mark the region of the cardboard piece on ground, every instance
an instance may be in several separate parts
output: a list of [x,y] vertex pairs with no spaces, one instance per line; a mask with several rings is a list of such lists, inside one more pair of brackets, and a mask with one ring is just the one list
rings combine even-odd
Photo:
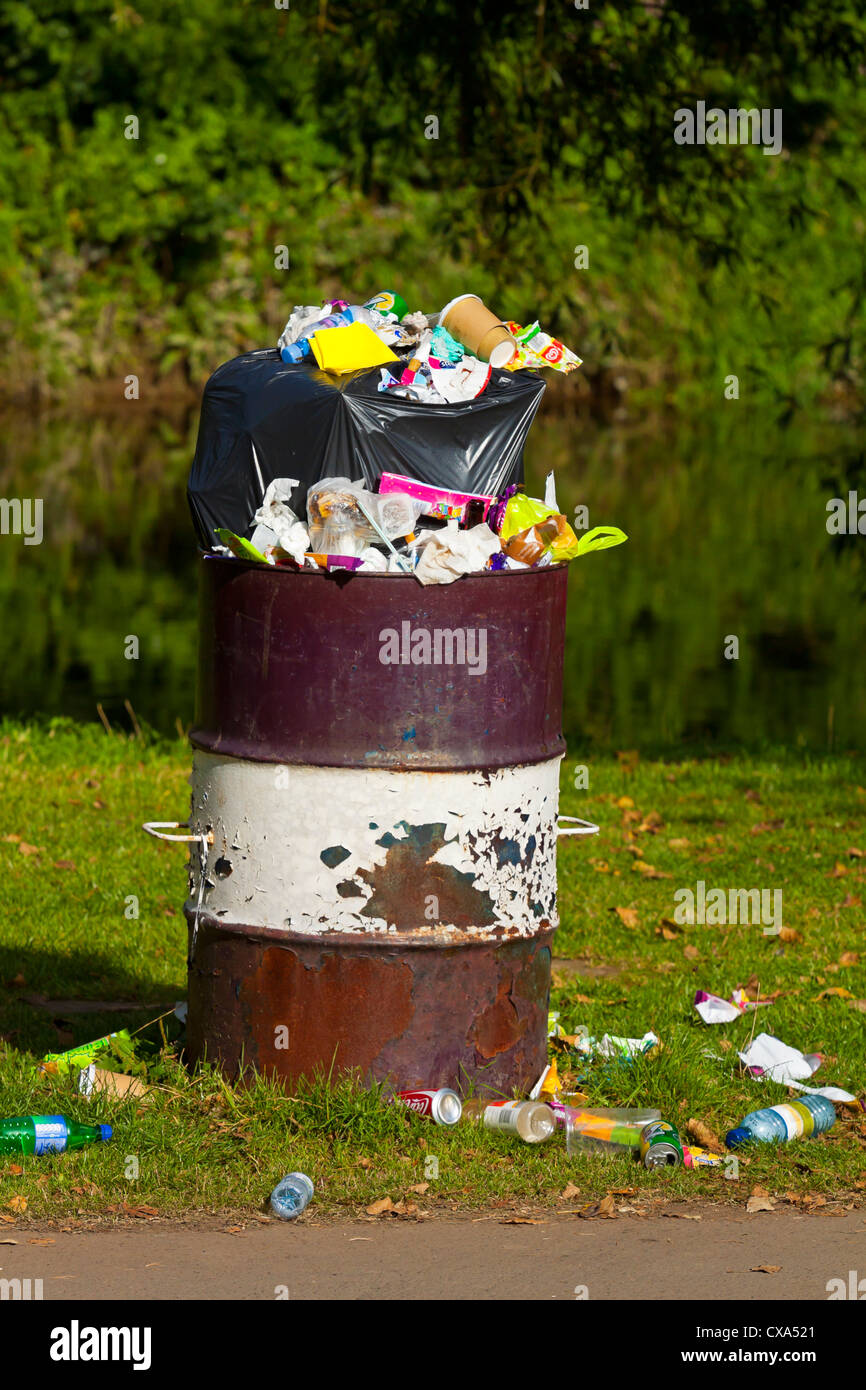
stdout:
[[102,1093],[125,1099],[140,1099],[151,1093],[151,1088],[137,1078],[129,1075],[103,1070],[93,1064],[79,1073],[79,1092],[88,1096],[94,1093]]

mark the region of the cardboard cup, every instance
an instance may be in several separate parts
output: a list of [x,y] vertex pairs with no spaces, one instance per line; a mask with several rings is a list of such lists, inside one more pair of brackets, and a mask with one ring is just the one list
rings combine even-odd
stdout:
[[488,362],[494,367],[500,367],[510,362],[517,348],[517,344],[500,321],[483,303],[477,295],[464,295],[450,302],[440,313],[440,324],[471,353]]

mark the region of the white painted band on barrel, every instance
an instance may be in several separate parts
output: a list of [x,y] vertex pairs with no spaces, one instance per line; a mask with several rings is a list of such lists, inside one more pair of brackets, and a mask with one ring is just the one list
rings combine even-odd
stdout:
[[[346,933],[397,935],[397,926],[375,910],[384,899],[376,880],[392,849],[405,851],[416,844],[418,827],[434,827],[429,858],[418,860],[418,878],[410,887],[423,894],[428,867],[432,880],[454,877],[472,903],[474,889],[483,908],[473,924],[451,922],[443,904],[420,897],[417,922],[400,921],[399,940],[432,942],[460,939],[529,938],[556,925],[556,853],[560,758],[502,769],[427,773],[276,765],[222,757],[195,750],[190,827],[198,835],[213,833],[214,845],[209,857],[203,911],[226,922],[316,936]],[[190,909],[198,897],[199,857],[190,855]]]

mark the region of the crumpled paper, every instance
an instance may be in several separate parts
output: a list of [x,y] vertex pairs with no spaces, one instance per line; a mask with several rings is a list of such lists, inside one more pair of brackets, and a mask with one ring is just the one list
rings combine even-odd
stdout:
[[748,999],[743,988],[737,988],[728,1000],[702,990],[695,992],[694,1006],[706,1024],[715,1024],[731,1021],[739,1017],[745,1012],[754,1010],[758,1005]]
[[772,1080],[810,1094],[821,1095],[832,1101],[841,1102],[854,1102],[857,1098],[842,1089],[830,1086],[814,1088],[802,1083],[821,1066],[821,1057],[817,1054],[804,1054],[798,1050],[788,1046],[774,1036],[762,1032],[742,1051],[738,1052],[739,1058],[752,1075]]
[[422,548],[414,576],[424,585],[450,583],[463,575],[484,570],[490,556],[500,552],[500,540],[485,521],[467,530],[453,530],[425,531],[418,534],[414,546]]
[[293,489],[298,485],[298,480],[287,478],[277,478],[269,484],[262,503],[252,519],[257,526],[250,543],[263,552],[270,546],[278,545],[288,552],[299,565],[303,565],[306,552],[311,548],[308,530],[298,518],[289,505]]
[[600,1040],[583,1034],[579,1030],[574,1047],[579,1054],[590,1057],[600,1056],[604,1058],[614,1058],[619,1057],[630,1058],[649,1051],[658,1045],[660,1040],[654,1032],[649,1031],[640,1038],[628,1038],[605,1034]]

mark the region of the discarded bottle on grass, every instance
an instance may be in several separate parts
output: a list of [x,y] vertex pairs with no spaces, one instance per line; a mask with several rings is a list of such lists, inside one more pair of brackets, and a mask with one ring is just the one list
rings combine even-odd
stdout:
[[293,1172],[284,1177],[277,1185],[270,1196],[270,1207],[274,1214],[282,1220],[293,1220],[306,1208],[314,1194],[313,1183],[307,1175],[299,1172]]
[[765,1108],[749,1113],[738,1126],[727,1133],[725,1142],[728,1148],[736,1148],[749,1142],[779,1142],[826,1132],[835,1124],[836,1113],[833,1105],[825,1096],[809,1095],[798,1101]]
[[557,1127],[566,1129],[566,1146],[569,1153],[591,1150],[613,1153],[626,1151],[635,1153],[640,1145],[642,1130],[650,1123],[662,1119],[658,1109],[602,1108],[577,1108],[553,1102],[551,1106]]
[[515,1134],[528,1143],[544,1142],[554,1133],[556,1122],[551,1108],[544,1103],[533,1101],[507,1101],[509,1102],[487,1104],[482,1117],[485,1128]]
[[94,1142],[107,1142],[112,1136],[112,1126],[102,1124],[94,1125],[78,1123],[61,1115],[31,1115],[0,1120],[0,1155],[36,1155],[82,1148]]

